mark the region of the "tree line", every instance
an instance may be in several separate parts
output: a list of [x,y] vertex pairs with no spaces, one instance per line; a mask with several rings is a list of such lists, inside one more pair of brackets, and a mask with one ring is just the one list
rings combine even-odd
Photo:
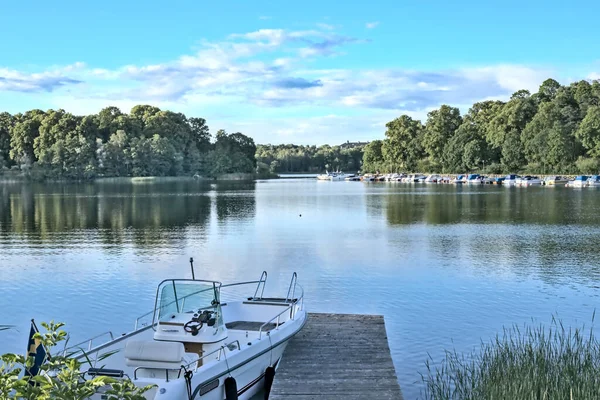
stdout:
[[401,172],[410,171],[459,173],[469,171],[483,171],[489,173],[507,173],[516,172],[548,174],[553,173],[600,173],[600,80],[589,82],[584,80],[563,86],[553,79],[546,79],[534,95],[526,90],[519,90],[506,102],[492,100],[475,103],[464,116],[457,108],[445,105],[428,113],[425,124],[404,114],[386,124],[385,139],[372,141],[365,147],[362,170],[366,172]]
[[296,173],[300,172],[321,173],[327,170],[333,171],[338,170],[350,172],[357,172],[361,167],[363,156],[363,144],[350,144],[335,146],[326,145],[318,146],[309,146],[289,144],[283,144],[281,145],[258,145],[256,155],[259,170],[268,171],[272,173]]
[[115,107],[108,107],[93,115],[76,116],[61,109],[44,111],[36,109],[14,115],[4,112],[0,114],[0,169],[15,169],[44,178],[89,179],[99,176],[115,177],[128,176],[171,176],[186,175],[217,176],[221,174],[241,172],[254,173],[256,169],[256,146],[253,139],[239,132],[230,134],[220,129],[212,139],[206,120],[202,118],[187,117],[183,114],[167,111],[148,105],[136,105],[128,114]]

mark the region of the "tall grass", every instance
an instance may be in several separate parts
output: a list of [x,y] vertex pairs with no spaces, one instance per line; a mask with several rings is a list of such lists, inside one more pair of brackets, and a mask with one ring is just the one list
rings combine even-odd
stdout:
[[429,360],[426,362],[427,374],[422,376],[425,386],[425,398],[433,400],[498,400],[502,399],[519,400],[583,400],[600,398],[600,344],[593,334],[593,329],[584,327],[567,328],[554,317],[549,327],[541,325],[506,328],[489,343],[482,343],[479,350],[465,355],[460,355],[455,351],[448,351],[440,365],[434,366]]

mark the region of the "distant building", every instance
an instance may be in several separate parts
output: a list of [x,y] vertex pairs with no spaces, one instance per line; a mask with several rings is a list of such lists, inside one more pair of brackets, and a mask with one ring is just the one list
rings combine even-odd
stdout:
[[340,145],[339,147],[343,149],[351,148],[360,146],[364,146],[368,144],[370,142],[353,142],[347,141],[347,142]]

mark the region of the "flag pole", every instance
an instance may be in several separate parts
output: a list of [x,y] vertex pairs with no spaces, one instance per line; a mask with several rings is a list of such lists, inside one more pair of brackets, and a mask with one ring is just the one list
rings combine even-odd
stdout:
[[[51,354],[43,343],[40,343],[44,349],[44,350],[46,354],[46,357],[50,362],[51,358]],[[33,318],[32,317],[31,322],[34,328],[37,333],[40,333],[38,328]]]

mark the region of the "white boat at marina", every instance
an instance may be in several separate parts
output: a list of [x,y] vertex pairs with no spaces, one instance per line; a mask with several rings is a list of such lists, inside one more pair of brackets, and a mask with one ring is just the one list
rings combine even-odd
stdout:
[[425,181],[427,177],[425,175],[419,174],[415,174],[417,175],[414,175],[411,181],[413,183],[420,183],[425,182]]
[[327,170],[325,174],[316,175],[318,180],[341,181],[345,179],[348,175],[338,171],[339,172],[329,172]]
[[542,180],[536,176],[526,176],[522,178],[521,179],[519,185],[524,187],[533,186],[537,186],[542,185]]
[[519,175],[513,174],[508,174],[510,175],[506,175],[505,179],[503,181],[503,185],[508,186],[513,186],[517,185],[517,182],[521,180],[521,177]]
[[593,175],[589,177],[587,181],[587,186],[590,187],[600,187],[600,176],[598,175]]
[[481,184],[482,182],[482,177],[478,174],[469,174],[466,179],[466,183],[471,184]]
[[544,179],[544,185],[550,186],[554,186],[563,185],[569,182],[568,181],[567,179],[561,176],[549,176]]
[[[263,297],[268,274],[264,272],[258,281],[223,284],[217,281],[189,279],[168,279],[161,282],[157,288],[154,310],[135,320],[135,330],[118,337],[109,332],[93,338],[110,337],[109,342],[93,347],[91,339],[65,349],[65,354],[75,351],[73,356],[84,361],[84,378],[104,375],[119,379],[127,376],[137,386],[157,385],[144,394],[146,399],[182,400],[195,399],[224,400],[227,391],[236,393],[239,399],[249,399],[263,388],[266,375],[270,380],[274,374],[289,340],[302,329],[308,317],[303,304],[304,292],[293,273],[286,297]],[[230,290],[233,294],[235,288],[247,288],[251,291],[243,296],[243,300],[222,302],[222,295]],[[144,327],[139,321],[151,316],[153,320]],[[90,398],[103,400],[103,390]],[[95,360],[107,353],[111,355],[96,364]],[[86,357],[91,360],[92,367],[86,367]]]
[[426,183],[437,183],[441,181],[442,179],[443,178],[439,175],[435,174],[431,174],[423,181]]
[[361,177],[361,181],[366,182],[371,182],[375,181],[375,177],[372,175],[364,175]]
[[451,183],[456,184],[461,184],[466,183],[466,176],[462,175],[458,175],[458,176],[451,180]]
[[580,188],[587,186],[589,176],[585,175],[579,175],[573,180],[569,181],[566,185],[567,187],[571,187]]

